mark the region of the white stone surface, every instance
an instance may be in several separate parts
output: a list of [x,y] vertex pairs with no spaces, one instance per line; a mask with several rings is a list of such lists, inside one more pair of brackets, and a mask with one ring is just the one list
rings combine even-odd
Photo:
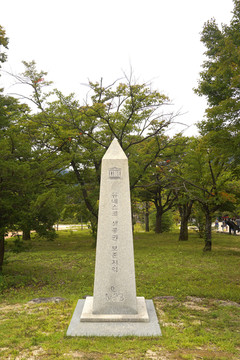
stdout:
[[87,297],[85,302],[84,305],[80,320],[82,322],[127,322],[125,321],[132,322],[148,322],[149,320],[146,304],[144,297],[137,297],[137,314],[93,314],[93,297]]
[[85,300],[79,300],[76,307],[67,332],[67,336],[112,336],[116,337],[127,336],[142,336],[146,337],[151,336],[161,336],[161,332],[153,302],[152,300],[145,300],[149,317],[149,322],[84,322],[80,322],[80,319]]
[[137,314],[136,290],[133,247],[132,222],[129,181],[128,160],[125,154],[116,139],[114,139],[105,154],[102,160],[99,208],[95,272],[93,303],[93,314]]

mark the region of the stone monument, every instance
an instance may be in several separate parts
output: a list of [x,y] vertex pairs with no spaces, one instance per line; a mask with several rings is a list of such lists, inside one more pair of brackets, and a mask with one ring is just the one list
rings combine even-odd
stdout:
[[152,300],[145,300],[144,297],[136,297],[136,291],[134,261],[131,209],[128,164],[128,159],[116,139],[114,139],[102,159],[98,223],[94,289],[93,297],[87,297],[86,300],[79,300],[67,332],[67,336],[125,336],[129,335],[146,336],[160,336],[161,332]]

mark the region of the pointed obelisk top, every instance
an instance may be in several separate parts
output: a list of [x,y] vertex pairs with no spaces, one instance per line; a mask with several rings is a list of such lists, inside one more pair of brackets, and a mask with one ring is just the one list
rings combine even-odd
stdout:
[[104,156],[103,155],[103,160],[108,159],[127,159],[127,157],[125,154],[118,141],[116,138],[114,138],[106,152]]

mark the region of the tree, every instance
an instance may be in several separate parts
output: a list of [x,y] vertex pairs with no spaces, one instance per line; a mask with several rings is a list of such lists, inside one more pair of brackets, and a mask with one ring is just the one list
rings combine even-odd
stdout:
[[[2,183],[3,181],[0,173],[0,188],[1,192],[0,205],[0,261],[0,273],[2,270],[2,266],[4,258],[4,253],[5,249],[4,245],[4,238],[5,234],[6,226],[8,222],[9,207],[10,207],[6,192],[2,190]],[[2,94],[2,89],[0,89],[0,149],[0,155],[2,155],[2,150],[5,140],[2,135],[4,134],[5,129],[9,124],[9,114],[7,111],[8,107],[11,107],[11,109],[15,108],[16,103],[15,99],[8,97],[4,97]],[[6,33],[3,27],[0,24],[0,49],[2,45],[6,50],[8,47],[8,38],[6,37]],[[6,61],[7,57],[5,53],[1,51],[0,56],[0,63],[4,63]],[[4,167],[5,163],[2,156],[0,156],[0,169],[4,171],[5,165]]]
[[53,226],[59,218],[63,205],[63,196],[58,192],[56,188],[50,188],[41,193],[39,193],[35,200],[31,202],[30,207],[31,212],[32,216],[32,229],[36,230],[37,233],[41,236],[51,240],[55,238],[56,234]]
[[[35,140],[44,147],[48,149],[51,156],[62,156],[69,160],[69,165],[74,174],[81,189],[86,208],[91,218],[92,226],[96,228],[101,158],[114,137],[116,138],[129,158],[130,166],[131,190],[140,181],[147,169],[161,152],[157,136],[161,135],[173,121],[176,115],[170,112],[164,113],[162,109],[164,105],[169,104],[168,98],[157,91],[153,91],[147,84],[135,84],[131,77],[119,80],[108,86],[104,86],[102,81],[95,83],[89,81],[89,86],[92,96],[84,105],[80,105],[73,94],[65,97],[58,89],[51,93],[55,95],[55,100],[47,101],[48,95],[42,92],[43,87],[49,84],[42,76],[46,73],[36,71],[36,64],[34,62],[26,64],[26,71],[23,78],[19,77],[19,81],[23,82],[31,86],[33,93],[28,98],[38,106],[39,112],[28,119],[25,125],[30,130],[34,129]],[[140,157],[138,152],[141,145],[151,139],[157,145]],[[152,146],[150,140],[145,148]]]
[[[151,202],[154,204],[156,211],[156,217],[155,230],[157,234],[163,232],[162,221],[163,215],[175,207],[179,198],[179,192],[182,186],[174,174],[176,167],[181,167],[180,163],[186,140],[186,139],[179,134],[172,138],[165,136],[158,136],[158,142],[161,147],[161,150],[156,158],[148,168],[141,180],[137,186],[138,197],[142,199],[143,202]],[[153,142],[149,151],[154,151],[155,144]],[[146,155],[146,151],[143,146],[142,150]],[[140,150],[138,154],[141,154]]]
[[175,137],[172,148],[171,161],[171,172],[168,174],[171,180],[174,185],[174,191],[176,198],[175,205],[179,212],[180,218],[180,224],[179,241],[184,241],[188,240],[188,222],[191,214],[192,208],[194,201],[189,195],[186,190],[183,184],[182,178],[184,177],[184,169],[185,157],[188,152],[188,150],[191,146],[192,139],[183,136],[180,134]]
[[188,223],[192,210],[193,203],[194,201],[190,199],[189,198],[186,193],[182,196],[178,196],[178,208],[180,216],[180,226],[179,241],[184,241],[188,240]]
[[5,233],[10,226],[14,226],[19,217],[17,209],[20,199],[17,192],[20,186],[18,183],[18,176],[23,170],[24,166],[21,161],[17,160],[21,158],[20,150],[15,148],[15,143],[13,140],[13,136],[12,131],[15,126],[15,121],[17,117],[21,117],[26,110],[25,105],[20,105],[17,100],[11,97],[4,96],[0,93],[0,191],[1,195],[0,200],[0,269],[1,271],[4,255],[4,239]]
[[148,188],[148,192],[152,193],[152,200],[155,206],[156,210],[156,216],[155,233],[163,233],[162,222],[163,213],[164,214],[174,207],[177,197],[175,190],[175,184],[169,181],[168,177],[164,173],[165,171],[164,166],[161,162],[156,170],[155,174],[153,174],[154,180],[154,184]]
[[201,96],[206,96],[208,101],[208,107],[206,111],[206,119],[198,124],[202,134],[212,132],[212,140],[221,152],[224,148],[225,155],[234,157],[235,162],[239,164],[240,123],[239,119],[240,115],[240,4],[239,0],[234,0],[234,5],[233,16],[229,26],[222,24],[222,29],[218,28],[215,18],[205,23],[201,36],[201,40],[207,49],[205,53],[207,58],[203,64],[203,70],[200,74],[200,78],[198,88],[194,91]]
[[0,214],[1,256],[0,268],[2,265],[4,254],[4,235],[9,230],[23,230],[23,239],[30,239],[30,230],[36,230],[40,235],[53,236],[52,228],[55,222],[58,218],[61,210],[62,196],[64,188],[64,180],[60,170],[64,169],[64,164],[61,158],[57,159],[50,158],[46,150],[38,147],[37,144],[32,142],[31,138],[22,124],[29,114],[29,110],[27,106],[19,103],[16,99],[0,95],[1,124],[0,129]]
[[64,164],[61,158],[57,159],[50,159],[46,149],[40,146],[37,142],[33,142],[32,131],[23,125],[30,114],[30,109],[26,104],[22,104],[15,98],[0,93],[0,191],[1,195],[0,200],[0,271],[2,268],[4,253],[4,237],[8,230],[22,230],[24,239],[30,239],[30,230],[35,230],[39,231],[45,229],[49,235],[52,227],[56,219],[56,209],[59,204],[59,196],[54,195],[52,188],[60,188],[56,186],[59,167],[63,170]]
[[208,141],[208,135],[194,140],[185,157],[184,163],[182,165],[183,176],[178,175],[182,180],[185,190],[188,195],[189,199],[193,200],[198,202],[205,217],[205,235],[204,233],[205,242],[204,251],[210,251],[212,246],[211,235],[211,231],[212,219],[216,211],[236,201],[234,196],[231,192],[231,183],[235,180],[235,176],[231,169],[231,163],[227,157],[219,153],[216,148],[212,146]]

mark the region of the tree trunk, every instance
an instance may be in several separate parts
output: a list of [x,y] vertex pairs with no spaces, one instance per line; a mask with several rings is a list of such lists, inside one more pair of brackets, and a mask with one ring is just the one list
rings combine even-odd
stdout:
[[4,258],[4,232],[2,233],[1,231],[0,233],[0,272],[2,272],[2,267]]
[[161,233],[163,232],[162,227],[162,212],[160,211],[160,207],[157,207],[156,218],[155,229],[155,233]]
[[93,238],[93,242],[92,244],[93,248],[96,248],[97,238],[97,222],[95,218],[93,217],[92,216],[90,220],[91,226],[91,233]]
[[208,210],[206,210],[205,213],[206,222],[205,227],[205,246],[203,250],[206,251],[211,251],[212,245],[211,234],[212,218]]
[[24,240],[31,240],[31,234],[30,229],[23,229],[23,233],[22,238]]
[[179,237],[179,241],[187,241],[188,239],[188,221],[191,214],[192,204],[193,206],[193,201],[191,201],[187,203],[180,206],[179,207],[179,211],[181,219],[180,232]]
[[187,241],[188,239],[188,218],[184,217],[181,217],[181,221],[179,237],[179,241]]
[[145,211],[145,231],[148,232],[149,232],[149,202],[146,202]]

